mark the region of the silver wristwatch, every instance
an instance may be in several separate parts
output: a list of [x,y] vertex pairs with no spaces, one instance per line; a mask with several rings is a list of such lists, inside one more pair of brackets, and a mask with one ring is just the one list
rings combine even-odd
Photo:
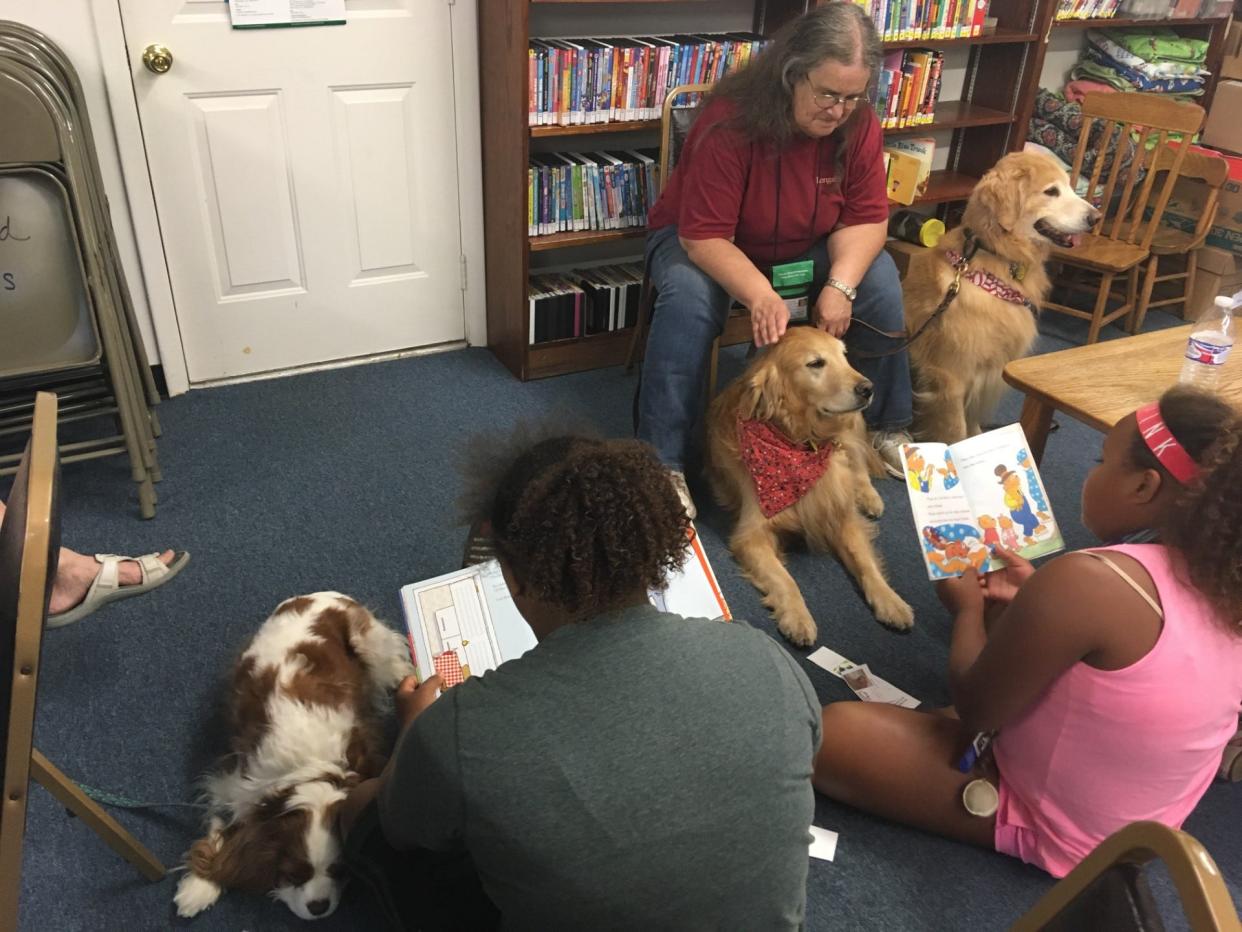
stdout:
[[857,289],[841,281],[829,277],[826,283],[827,286],[832,287],[843,293],[851,303],[857,298]]

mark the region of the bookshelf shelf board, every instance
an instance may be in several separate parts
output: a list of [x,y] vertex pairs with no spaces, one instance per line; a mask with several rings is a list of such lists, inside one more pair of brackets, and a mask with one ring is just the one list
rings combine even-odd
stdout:
[[575,246],[580,246],[646,236],[647,229],[643,225],[621,229],[577,231],[563,232],[533,237],[529,237],[530,251],[540,251]]
[[890,50],[931,47],[936,48],[961,45],[970,46],[988,44],[1023,44],[1037,41],[1040,37],[1035,34],[1013,29],[999,28],[993,33],[976,36],[947,39],[930,39],[892,40],[883,42],[883,49]]
[[[527,359],[526,378],[532,379],[548,377],[610,366],[618,366],[625,362],[633,332],[633,327],[606,333],[534,344],[527,346]],[[727,346],[751,342],[752,331],[749,316],[734,313],[728,318],[720,344]]]
[[[978,178],[957,171],[941,170],[931,172],[925,194],[916,200],[915,204],[930,204],[967,199],[978,182]],[[900,206],[891,203],[890,206]]]
[[968,127],[1007,124],[1014,122],[1013,114],[964,101],[937,102],[932,123],[883,130],[886,136],[928,133]]
[[1053,29],[1117,28],[1159,25],[1163,27],[1176,26],[1195,26],[1222,24],[1228,17],[1169,18],[1129,18],[1125,17],[1054,20]]
[[532,138],[572,136],[595,134],[630,132],[648,130],[660,130],[661,120],[655,120],[620,121],[592,124],[530,126],[530,134]]

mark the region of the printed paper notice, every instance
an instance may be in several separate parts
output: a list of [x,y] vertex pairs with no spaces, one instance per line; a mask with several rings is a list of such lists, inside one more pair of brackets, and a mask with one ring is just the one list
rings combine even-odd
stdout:
[[343,25],[346,21],[345,0],[229,0],[229,9],[233,28],[269,28],[324,25]]

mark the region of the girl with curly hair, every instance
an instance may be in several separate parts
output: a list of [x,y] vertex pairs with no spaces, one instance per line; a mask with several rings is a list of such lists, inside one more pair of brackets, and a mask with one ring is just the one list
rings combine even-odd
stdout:
[[[808,832],[815,810],[810,771],[820,735],[820,708],[808,679],[779,644],[744,624],[678,616],[656,610],[647,598],[686,557],[690,522],[652,449],[637,441],[561,436],[532,441],[524,430],[523,448],[478,452],[470,518],[486,520],[512,597],[539,642],[529,653],[440,693],[439,677],[401,684],[396,701],[405,728],[380,785],[360,788],[346,805],[346,823],[371,796],[379,799],[349,833],[348,852],[368,817],[392,846],[416,859],[388,880],[412,905],[406,927],[439,928],[428,903],[446,899],[442,862],[434,867],[436,882],[428,885],[427,851],[466,853],[505,929],[798,929],[804,917]],[[447,896],[453,928],[488,928],[497,917],[462,919],[463,911],[485,899],[475,894]]]
[[[1061,556],[1037,570],[1013,553],[999,550],[1009,567],[980,579],[973,573],[938,583],[938,595],[955,618],[948,670],[953,714],[929,714],[876,704],[834,703],[823,709],[823,731],[833,736],[817,757],[814,782],[820,792],[865,810],[1015,856],[1060,878],[1113,832],[1138,819],[1179,827],[1198,802],[1217,772],[1242,707],[1242,460],[1242,424],[1236,411],[1215,395],[1179,386],[1118,422],[1104,440],[1102,462],[1087,476],[1082,495],[1083,522],[1098,538],[1114,542],[1153,529],[1159,543],[1114,545]],[[997,732],[974,775],[958,770],[969,742],[980,732]],[[994,805],[966,811],[962,795],[968,782],[981,775],[992,784]]]

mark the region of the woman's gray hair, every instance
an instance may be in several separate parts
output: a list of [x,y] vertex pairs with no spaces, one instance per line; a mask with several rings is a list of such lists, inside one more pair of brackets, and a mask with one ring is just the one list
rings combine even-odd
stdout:
[[[860,64],[874,75],[882,58],[882,45],[873,22],[857,3],[841,0],[816,7],[781,29],[767,47],[746,67],[721,80],[711,92],[711,97],[730,99],[739,110],[729,124],[752,139],[782,144],[797,134],[798,129],[793,117],[792,100],[794,89],[812,70],[827,61],[848,65]],[[854,122],[852,112],[841,128],[845,129]]]

